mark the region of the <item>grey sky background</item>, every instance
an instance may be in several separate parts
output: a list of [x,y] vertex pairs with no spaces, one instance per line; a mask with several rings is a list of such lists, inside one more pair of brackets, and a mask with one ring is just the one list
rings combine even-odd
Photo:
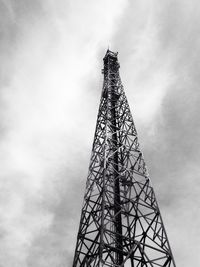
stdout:
[[70,267],[72,262],[92,144],[103,79],[101,72],[103,65],[102,59],[108,47],[112,50],[119,52],[120,70],[122,80],[139,136],[140,142],[155,190],[177,266],[186,267],[200,265],[199,251],[200,247],[200,174],[200,139],[199,107],[200,99],[200,5],[198,0],[149,0],[103,0],[99,1],[89,0],[84,1],[50,0],[0,0],[0,267]]

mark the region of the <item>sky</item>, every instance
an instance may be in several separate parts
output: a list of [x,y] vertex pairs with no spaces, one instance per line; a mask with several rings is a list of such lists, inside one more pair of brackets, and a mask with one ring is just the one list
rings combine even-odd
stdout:
[[138,132],[139,140],[156,194],[177,267],[200,266],[200,229],[200,161],[200,125],[199,121],[200,85],[200,3],[196,0],[114,0],[84,0],[34,0],[0,0],[0,267],[70,267],[72,263],[81,209],[103,80],[101,72],[104,56],[108,47],[115,52],[119,51],[120,74]]

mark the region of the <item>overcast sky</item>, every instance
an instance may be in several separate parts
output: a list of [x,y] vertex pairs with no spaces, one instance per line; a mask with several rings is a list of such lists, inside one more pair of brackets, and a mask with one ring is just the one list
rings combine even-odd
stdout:
[[90,156],[103,80],[101,69],[103,65],[102,59],[108,47],[112,50],[119,52],[120,72],[139,136],[140,143],[157,197],[177,266],[186,267],[200,265],[200,173],[200,114],[200,0],[103,0],[99,1],[89,0],[0,0],[0,267],[71,267],[73,256]]

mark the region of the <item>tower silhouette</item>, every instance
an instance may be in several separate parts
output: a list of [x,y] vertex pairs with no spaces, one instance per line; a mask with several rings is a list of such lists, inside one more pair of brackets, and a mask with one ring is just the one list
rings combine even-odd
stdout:
[[104,75],[104,81],[97,121],[88,176],[86,186],[74,258],[73,267],[98,267],[102,266],[123,267],[156,267],[160,266],[165,267],[175,267],[175,264],[166,233],[155,196],[146,168],[142,153],[139,147],[136,129],[132,117],[119,74],[119,66],[117,54],[108,50],[104,58],[104,69],[102,70]]

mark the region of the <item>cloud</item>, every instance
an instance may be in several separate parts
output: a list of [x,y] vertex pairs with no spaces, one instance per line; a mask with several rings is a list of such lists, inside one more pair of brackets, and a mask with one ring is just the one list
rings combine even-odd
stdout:
[[103,78],[100,74],[102,66],[102,59],[108,45],[115,51],[119,51],[120,73],[139,134],[139,138],[158,198],[177,264],[183,267],[197,264],[198,259],[191,264],[196,257],[199,240],[197,231],[199,222],[197,211],[199,188],[198,183],[199,163],[199,107],[199,62],[198,58],[199,46],[199,5],[197,1],[142,1],[112,1],[104,0],[100,2],[90,0],[84,1],[30,1],[11,1],[1,1],[0,12],[0,35],[1,39],[0,50],[0,110],[0,162],[0,218],[1,222],[0,233],[0,265],[8,267],[13,266],[19,267],[71,266],[75,244],[85,183]]

